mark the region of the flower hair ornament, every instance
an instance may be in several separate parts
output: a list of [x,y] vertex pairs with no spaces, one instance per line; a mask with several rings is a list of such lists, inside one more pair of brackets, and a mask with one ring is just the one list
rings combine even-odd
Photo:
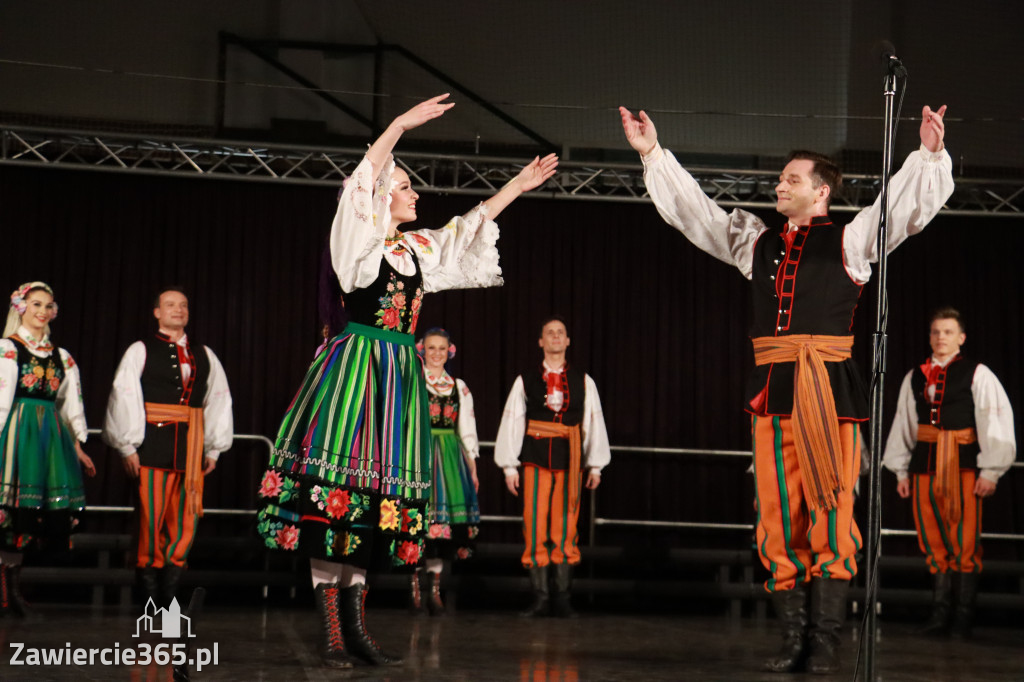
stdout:
[[[20,285],[10,296],[10,306],[3,336],[8,337],[17,330],[21,323],[21,317],[27,310],[27,303],[26,298],[29,292],[35,289],[41,289],[54,296],[52,288],[44,282],[34,281]],[[50,322],[57,317],[58,307],[54,301]]]
[[420,340],[418,340],[415,346],[417,354],[422,358],[426,357],[424,343],[425,339],[431,336],[440,336],[446,339],[449,343],[447,359],[450,360],[456,355],[456,345],[451,342],[449,333],[442,328],[436,327],[428,330]]

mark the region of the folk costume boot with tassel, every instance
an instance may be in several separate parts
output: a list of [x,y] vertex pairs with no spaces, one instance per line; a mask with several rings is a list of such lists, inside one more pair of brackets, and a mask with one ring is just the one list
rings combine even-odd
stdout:
[[919,634],[929,636],[941,636],[948,633],[951,607],[952,587],[952,574],[948,572],[940,572],[933,575],[933,597],[931,614],[928,621],[920,628]]
[[409,611],[415,615],[421,615],[425,613],[423,598],[421,587],[421,581],[422,569],[415,569],[410,576],[410,580]]
[[761,668],[766,671],[782,673],[802,671],[806,661],[808,621],[808,587],[806,583],[796,585],[793,589],[771,593],[771,599],[776,615],[780,621],[783,643],[777,655],[767,660]]
[[340,591],[337,584],[321,583],[314,590],[317,609],[321,620],[321,639],[319,645],[320,654],[326,667],[346,669],[353,667],[353,663],[346,650],[341,619],[339,596]]
[[849,581],[819,578],[811,582],[811,627],[809,639],[810,652],[806,667],[807,671],[816,674],[831,674],[839,671],[839,654],[840,640],[839,633],[846,614]]
[[346,647],[349,653],[373,665],[401,665],[403,661],[400,657],[387,654],[379,646],[370,635],[365,625],[365,600],[367,592],[366,584],[356,584],[340,590],[340,599],[342,619],[342,628]]
[[527,609],[520,613],[520,616],[526,618],[535,618],[549,616],[550,609],[549,602],[548,569],[547,565],[528,568],[533,595],[533,601]]
[[555,564],[555,593],[553,607],[553,615],[559,618],[578,618],[578,613],[571,607],[572,564],[564,563]]
[[441,616],[445,614],[445,606],[442,600],[440,588],[441,580],[441,572],[436,572],[428,571],[429,583],[428,608],[431,616]]

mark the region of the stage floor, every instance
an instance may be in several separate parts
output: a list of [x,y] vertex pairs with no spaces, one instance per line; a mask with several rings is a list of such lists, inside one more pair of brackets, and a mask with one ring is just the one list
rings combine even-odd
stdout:
[[[367,617],[373,634],[386,650],[403,653],[407,663],[392,669],[361,667],[349,672],[320,668],[315,646],[316,618],[312,604],[308,609],[209,607],[193,624],[195,647],[217,651],[218,661],[191,675],[195,681],[431,680],[456,681],[505,680],[564,682],[599,680],[727,680],[735,682],[790,679],[784,675],[757,672],[761,660],[777,648],[774,622],[723,617],[616,615],[586,613],[578,620],[521,620],[513,613],[465,611],[440,618],[412,617],[397,609],[370,609]],[[100,665],[98,652],[93,663],[34,666],[10,665],[18,644],[24,645],[19,660],[29,660],[29,649],[57,649],[51,655],[74,649],[139,648],[137,615],[109,609],[68,608],[46,605],[33,620],[0,619],[0,681],[110,681],[153,682],[171,679],[169,668]],[[910,624],[882,622],[877,651],[879,679],[907,682],[1024,680],[1024,629],[979,627],[972,642],[935,641],[915,637]],[[856,656],[858,623],[848,622],[844,632],[842,673],[831,677],[800,676],[804,679],[852,680]]]

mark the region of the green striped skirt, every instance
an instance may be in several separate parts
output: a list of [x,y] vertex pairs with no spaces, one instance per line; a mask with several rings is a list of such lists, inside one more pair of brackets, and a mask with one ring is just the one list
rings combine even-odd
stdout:
[[60,419],[54,401],[16,397],[0,437],[0,549],[22,550],[35,539],[67,540],[77,522],[77,517],[86,505],[80,464],[77,458],[72,434]]
[[283,420],[259,492],[264,505],[258,514],[257,530],[268,547],[365,568],[414,565],[421,560],[431,482],[430,425],[427,396],[421,361],[415,354],[413,337],[349,322],[344,332],[333,339],[312,363]]
[[434,459],[434,475],[430,509],[428,516],[428,534],[426,553],[427,558],[464,559],[472,555],[479,530],[480,515],[478,502],[469,467],[463,454],[460,440],[454,429],[435,429],[433,433]]

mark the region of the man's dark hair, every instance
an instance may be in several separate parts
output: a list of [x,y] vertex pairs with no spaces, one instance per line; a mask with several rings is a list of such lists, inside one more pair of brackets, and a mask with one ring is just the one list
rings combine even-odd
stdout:
[[945,306],[937,309],[932,315],[929,324],[937,320],[952,319],[958,322],[961,333],[965,333],[965,326],[960,312],[951,306]]
[[153,301],[153,308],[160,308],[160,299],[164,293],[173,292],[179,293],[188,298],[188,296],[183,287],[176,285],[172,285],[160,289],[155,295]]
[[786,163],[795,160],[810,160],[813,164],[811,175],[814,190],[824,184],[830,186],[830,191],[826,206],[830,206],[832,198],[839,195],[842,190],[842,172],[837,163],[827,156],[816,152],[804,150],[794,150],[789,154]]
[[561,323],[566,329],[568,335],[568,326],[564,317],[555,313],[543,319],[539,327],[539,338],[543,336],[543,329],[550,323],[556,321]]

